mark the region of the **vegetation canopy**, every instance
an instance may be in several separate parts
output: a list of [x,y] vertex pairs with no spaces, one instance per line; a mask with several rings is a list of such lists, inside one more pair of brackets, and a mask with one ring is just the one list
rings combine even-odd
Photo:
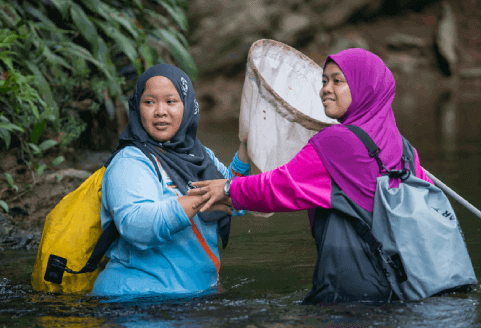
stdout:
[[[138,0],[128,1],[62,0],[22,1],[0,0],[0,152],[13,147],[21,149],[21,158],[36,175],[41,176],[47,164],[37,164],[38,160],[47,149],[54,147],[64,147],[77,140],[86,127],[86,123],[81,119],[81,111],[97,112],[103,110],[107,112],[110,121],[116,119],[115,100],[127,110],[127,95],[131,93],[137,76],[145,69],[156,64],[166,62],[178,65],[193,79],[197,80],[197,69],[188,51],[188,44],[184,34],[188,28],[185,13],[188,0]],[[10,189],[17,189],[10,175],[0,175],[0,180],[6,180]],[[8,209],[0,193],[0,208]],[[59,156],[51,165],[58,165],[64,158]]]

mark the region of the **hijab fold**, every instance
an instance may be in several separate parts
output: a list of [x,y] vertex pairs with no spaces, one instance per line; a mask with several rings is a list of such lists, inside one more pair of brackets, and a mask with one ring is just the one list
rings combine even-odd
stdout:
[[401,169],[402,164],[401,160],[403,148],[401,135],[396,125],[391,105],[395,95],[395,81],[391,72],[379,57],[372,53],[363,49],[351,48],[340,52],[327,58],[324,70],[329,60],[335,61],[345,76],[351,92],[352,101],[346,112],[339,120],[341,124],[335,125],[322,130],[309,140],[314,147],[332,178],[345,193],[360,206],[366,210],[372,212],[376,187],[376,178],[380,176],[378,164],[374,159],[370,157],[366,148],[354,133],[347,129],[346,125],[356,125],[365,131],[373,140],[380,149],[379,157],[387,169]]
[[[134,92],[129,98],[129,123],[120,136],[118,150],[128,144],[133,144],[144,147],[159,160],[162,167],[180,191],[186,196],[190,182],[215,179],[225,179],[219,171],[201,143],[197,138],[197,132],[199,116],[199,108],[190,78],[180,69],[172,65],[164,64],[158,64],[146,70],[137,81]],[[168,78],[174,85],[184,105],[184,110],[181,125],[172,139],[166,142],[160,143],[152,139],[142,126],[139,107],[141,96],[148,80],[155,76],[162,76]],[[230,229],[231,216],[221,211],[197,213],[204,222],[213,222],[217,221],[219,233],[222,239],[223,249],[227,246]]]

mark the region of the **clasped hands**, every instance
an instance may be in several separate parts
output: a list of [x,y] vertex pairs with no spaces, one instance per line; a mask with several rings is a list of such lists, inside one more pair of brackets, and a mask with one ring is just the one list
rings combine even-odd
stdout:
[[216,210],[221,210],[229,214],[233,214],[231,209],[232,203],[231,198],[224,193],[224,186],[228,179],[218,179],[216,180],[210,180],[194,182],[191,184],[196,188],[188,190],[187,195],[192,196],[203,196],[197,200],[192,203],[192,208],[196,209],[201,206],[200,212]]

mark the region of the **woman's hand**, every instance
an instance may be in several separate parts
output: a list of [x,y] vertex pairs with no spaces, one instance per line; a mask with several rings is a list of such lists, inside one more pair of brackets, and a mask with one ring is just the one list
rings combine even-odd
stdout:
[[193,208],[195,209],[200,206],[203,205],[200,211],[203,212],[207,210],[212,210],[211,207],[215,206],[231,204],[230,198],[224,192],[224,186],[228,179],[219,179],[217,180],[210,180],[194,182],[192,184],[195,188],[188,191],[187,195],[191,196],[198,195],[202,196],[192,203]]

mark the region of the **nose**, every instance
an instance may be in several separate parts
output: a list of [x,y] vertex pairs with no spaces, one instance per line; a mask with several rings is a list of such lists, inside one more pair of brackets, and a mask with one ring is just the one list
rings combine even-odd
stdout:
[[332,93],[332,87],[330,82],[328,82],[324,84],[323,85],[320,91],[320,95],[321,97],[328,94]]
[[157,102],[155,107],[154,114],[156,116],[165,116],[167,113],[167,107],[165,103],[161,101]]

